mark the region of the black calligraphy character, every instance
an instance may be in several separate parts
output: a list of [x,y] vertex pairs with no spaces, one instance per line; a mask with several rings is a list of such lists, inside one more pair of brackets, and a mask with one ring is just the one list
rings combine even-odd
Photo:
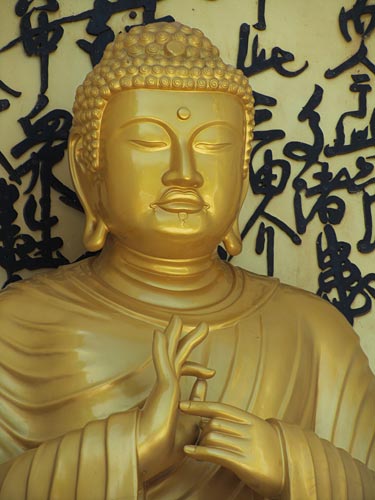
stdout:
[[[29,9],[30,5],[35,1],[33,0],[18,0],[15,7],[15,12],[17,16],[21,17],[26,14]],[[37,7],[33,6],[33,10],[37,11],[39,10],[43,10],[51,12],[55,12],[59,10],[59,3],[55,0],[46,0],[46,3],[42,5]]]
[[249,66],[246,66],[245,62],[248,54],[250,31],[250,25],[243,23],[240,28],[239,39],[239,47],[237,59],[237,68],[241,69],[247,77],[257,74],[272,68],[280,75],[286,77],[295,77],[302,73],[308,66],[307,60],[302,67],[295,71],[291,71],[285,68],[284,65],[295,60],[295,57],[292,53],[275,46],[271,51],[271,55],[267,60],[265,48],[259,51],[259,35],[255,36],[252,43],[251,62]]
[[21,185],[22,181],[20,176],[15,172],[15,170],[11,164],[2,152],[0,150],[0,164],[4,169],[7,174],[8,174],[9,180],[13,181],[20,185]]
[[323,89],[319,85],[315,85],[314,92],[306,104],[298,115],[298,119],[301,123],[307,121],[314,138],[314,142],[310,144],[299,141],[291,141],[285,146],[283,152],[287,157],[296,161],[304,161],[304,166],[299,175],[302,175],[312,164],[319,162],[319,158],[324,146],[324,135],[321,127],[320,126],[320,115],[316,110],[322,101],[323,95]]
[[13,222],[17,219],[17,213],[14,207],[15,203],[19,197],[18,189],[14,185],[6,183],[5,179],[0,179],[0,266],[7,272],[7,278],[4,287],[6,284],[22,279],[16,272],[20,269],[15,250],[15,242],[21,228]]
[[347,60],[335,68],[333,69],[328,69],[325,73],[325,78],[330,79],[335,78],[344,72],[351,69],[360,63],[366,66],[371,72],[375,74],[375,64],[370,61],[367,57],[368,50],[365,43],[363,39],[357,52]]
[[48,87],[48,75],[49,55],[57,49],[58,43],[61,39],[63,35],[63,30],[62,26],[55,22],[49,22],[48,13],[43,11],[38,14],[37,19],[38,24],[36,27],[32,27],[31,22],[32,11],[22,16],[20,26],[22,41],[25,51],[28,56],[38,56],[40,59],[40,69],[41,81],[40,92],[45,93]]
[[328,69],[325,73],[325,77],[329,79],[337,77],[337,76],[361,63],[368,68],[371,72],[375,74],[375,65],[367,56],[368,50],[365,44],[365,40],[371,33],[375,26],[375,5],[367,5],[367,0],[356,0],[356,1],[353,7],[346,11],[343,7],[341,10],[339,16],[339,24],[341,32],[345,40],[348,42],[352,41],[352,37],[350,36],[348,27],[350,20],[353,24],[356,32],[361,38],[361,42],[358,51],[348,59],[333,69]]
[[[307,182],[302,176],[297,176],[292,183],[295,190],[294,201],[294,210],[297,230],[299,234],[304,234],[309,223],[314,219],[315,215],[318,215],[320,220],[324,224],[331,224],[335,225],[340,224],[345,214],[346,206],[344,200],[337,196],[330,194],[334,189],[330,183],[334,175],[329,170],[329,165],[325,162],[318,162],[319,171],[313,173],[313,179],[318,181],[317,185],[309,188]],[[303,200],[302,193],[306,199],[318,194],[318,198],[315,202],[307,215],[304,215],[303,206]]]
[[[90,20],[86,28],[86,32],[90,35],[94,35],[96,39],[92,42],[82,39],[76,41],[79,47],[90,55],[90,59],[93,66],[97,64],[101,59],[107,45],[114,40],[115,35],[113,31],[107,23],[108,21],[115,13],[142,7],[144,8],[143,15],[143,24],[163,21],[168,22],[174,21],[174,17],[168,16],[158,19],[155,18],[157,0],[118,0],[114,1],[106,0],[95,0],[93,8],[90,13]],[[127,25],[126,29],[127,31],[132,27]]]
[[265,9],[266,5],[266,0],[258,0],[258,18],[257,23],[253,25],[254,28],[260,31],[262,31],[266,29]]
[[[317,250],[318,262],[321,272],[318,279],[319,285],[317,293],[332,304],[343,313],[352,325],[354,321],[354,318],[368,313],[372,307],[372,301],[375,297],[375,273],[370,273],[362,277],[360,270],[355,264],[350,261],[350,256],[351,248],[349,243],[338,241],[333,226],[327,225],[324,230],[326,241],[326,245],[323,249],[322,237],[323,233],[320,233],[317,240]],[[332,299],[330,294],[335,295]]]
[[[375,5],[367,5],[367,0],[356,0],[354,6],[350,9],[346,11],[345,8],[342,8],[339,15],[339,23],[340,29],[346,41],[351,41],[352,39],[349,33],[348,27],[349,21],[352,21],[355,29],[356,33],[367,38],[375,27]],[[369,21],[366,27],[364,20]]]
[[327,145],[324,150],[326,156],[329,157],[345,154],[367,148],[375,145],[375,108],[373,109],[368,126],[361,130],[353,129],[350,135],[350,142],[346,143],[346,135],[344,125],[346,118],[350,117],[358,119],[362,119],[366,117],[367,113],[367,95],[372,89],[368,82],[370,77],[364,73],[359,75],[352,75],[353,82],[350,87],[351,91],[358,93],[358,109],[343,113],[337,123],[336,128],[336,137],[332,146]]
[[[2,90],[11,95],[15,97],[20,97],[22,93],[13,89],[7,85],[1,80],[0,81],[0,90]],[[4,111],[10,107],[10,103],[8,99],[0,99],[0,112]]]
[[357,247],[358,251],[362,253],[369,253],[375,250],[374,228],[375,216],[373,219],[373,210],[375,214],[375,195],[371,195],[364,191],[363,196],[363,209],[364,217],[365,233],[363,238],[358,242]]
[[262,222],[259,227],[258,234],[256,240],[256,245],[255,250],[258,255],[261,255],[264,251],[266,247],[267,269],[267,276],[274,276],[274,241],[275,231],[272,226],[267,226]]

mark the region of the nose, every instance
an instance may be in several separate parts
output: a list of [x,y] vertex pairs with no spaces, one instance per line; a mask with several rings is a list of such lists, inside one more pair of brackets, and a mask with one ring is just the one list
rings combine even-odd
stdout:
[[172,152],[169,169],[163,174],[162,179],[163,184],[167,186],[178,186],[190,188],[198,188],[202,186],[204,181],[202,176],[196,169],[193,153],[188,144],[181,144],[175,143],[172,147]]

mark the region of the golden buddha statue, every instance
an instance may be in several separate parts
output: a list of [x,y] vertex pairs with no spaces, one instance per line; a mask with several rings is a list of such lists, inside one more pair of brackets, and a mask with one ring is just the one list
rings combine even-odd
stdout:
[[215,249],[221,240],[232,256],[241,250],[237,218],[246,193],[250,144],[253,126],[253,101],[246,77],[220,59],[218,49],[199,31],[177,23],[160,23],[134,28],[127,34],[119,34],[77,92],[69,148],[72,176],[86,215],[84,242],[89,251],[103,249],[100,255],[10,286],[1,294],[0,465],[0,500],[10,500],[231,499],[279,498],[296,500],[351,499],[375,499],[375,380],[354,330],[331,305],[311,294],[232,266],[218,258]]

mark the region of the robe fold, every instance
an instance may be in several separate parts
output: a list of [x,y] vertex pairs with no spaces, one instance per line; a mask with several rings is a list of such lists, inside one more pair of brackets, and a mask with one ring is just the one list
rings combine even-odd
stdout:
[[[0,500],[46,500],[193,499],[260,499],[230,471],[216,465],[187,458],[166,474],[145,484],[141,483],[137,466],[136,433],[138,414],[155,381],[151,352],[153,329],[164,329],[173,313],[179,313],[187,331],[203,320],[211,326],[208,338],[194,350],[191,359],[216,369],[215,379],[208,386],[207,400],[230,404],[268,420],[278,431],[284,455],[285,485],[280,498],[295,500],[325,499],[356,500],[375,498],[375,380],[356,335],[344,318],[327,303],[311,294],[233,267],[233,289],[220,303],[188,311],[178,311],[148,305],[146,315],[144,305],[119,293],[100,281],[91,271],[89,260],[9,286],[0,297]],[[193,381],[185,376],[181,381],[182,400],[188,398]]]

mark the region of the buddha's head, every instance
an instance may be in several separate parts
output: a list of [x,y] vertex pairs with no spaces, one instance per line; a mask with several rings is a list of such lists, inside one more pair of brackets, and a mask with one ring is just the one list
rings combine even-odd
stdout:
[[241,72],[221,60],[218,49],[198,30],[176,23],[157,23],[133,28],[128,34],[120,33],[107,48],[101,61],[86,77],[76,94],[73,125],[69,141],[69,155],[73,180],[86,214],[84,242],[89,251],[103,248],[108,233],[134,250],[163,258],[189,258],[211,253],[222,240],[231,255],[239,253],[241,246],[238,228],[238,215],[248,188],[247,176],[254,117],[253,100],[248,80]]

